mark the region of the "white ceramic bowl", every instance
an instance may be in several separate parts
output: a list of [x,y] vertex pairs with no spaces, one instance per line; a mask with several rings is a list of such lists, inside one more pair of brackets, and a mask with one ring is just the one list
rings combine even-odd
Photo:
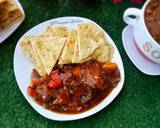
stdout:
[[25,14],[23,9],[19,1],[17,0],[15,0],[15,1],[19,7],[23,15],[21,19],[15,23],[14,23],[11,25],[10,25],[1,31],[0,32],[0,43],[1,43],[11,35],[21,24],[24,20],[25,18]]
[[[139,48],[145,56],[154,62],[158,64],[160,64],[160,46],[153,38],[149,32],[145,24],[144,16],[145,10],[146,7],[151,0],[147,0],[142,9],[130,8],[125,11],[123,17],[124,21],[129,25],[131,25],[133,27],[133,31],[134,37],[136,41],[136,43]],[[130,16],[134,16],[135,18],[130,17]]]
[[121,57],[116,46],[112,40],[106,32],[105,31],[105,35],[108,40],[112,45],[113,46],[115,51],[114,52],[113,59],[112,61],[117,63],[120,70],[121,78],[120,82],[118,84],[109,95],[103,101],[93,108],[85,112],[77,114],[62,114],[50,111],[37,104],[37,103],[32,100],[32,96],[31,98],[27,93],[27,87],[29,86],[30,82],[31,70],[32,72],[33,67],[32,63],[28,60],[21,49],[19,45],[24,37],[27,36],[34,36],[38,35],[48,26],[56,26],[63,25],[68,27],[69,28],[76,28],[78,23],[87,22],[91,22],[95,24],[97,24],[96,23],[88,19],[79,17],[60,17],[62,18],[58,18],[47,21],[40,24],[34,27],[24,34],[19,40],[15,49],[14,58],[14,70],[16,79],[19,87],[23,95],[31,106],[39,113],[43,116],[49,119],[60,121],[64,121],[75,120],[90,116],[94,114],[102,109],[112,102],[114,98],[118,95],[121,90],[123,86],[124,80],[124,69]]

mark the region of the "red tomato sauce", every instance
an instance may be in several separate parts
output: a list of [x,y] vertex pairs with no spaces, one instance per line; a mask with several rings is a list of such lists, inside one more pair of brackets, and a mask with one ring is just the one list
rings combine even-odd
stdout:
[[55,68],[50,75],[45,77],[41,77],[36,70],[33,70],[31,78],[32,78],[31,86],[29,87],[28,88],[28,93],[38,104],[43,106],[45,108],[55,112],[65,113],[69,114],[73,114],[83,112],[88,110],[92,108],[98,104],[104,99],[105,99],[118,83],[120,79],[120,73],[118,68],[116,64],[114,63],[101,63],[95,60],[91,60],[81,64],[74,64],[64,65],[60,67]]

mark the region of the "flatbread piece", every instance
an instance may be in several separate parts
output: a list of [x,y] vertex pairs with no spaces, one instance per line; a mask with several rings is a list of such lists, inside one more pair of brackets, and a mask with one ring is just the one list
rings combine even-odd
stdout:
[[72,60],[74,52],[75,40],[76,36],[76,32],[75,31],[71,31],[66,43],[62,52],[61,56],[60,56],[58,64],[67,64],[72,63]]
[[[61,53],[66,41],[66,38],[54,37],[37,37],[39,38],[32,39],[33,43],[34,44],[41,61],[44,66],[47,73],[49,75],[56,63]],[[37,43],[34,43],[35,42]]]

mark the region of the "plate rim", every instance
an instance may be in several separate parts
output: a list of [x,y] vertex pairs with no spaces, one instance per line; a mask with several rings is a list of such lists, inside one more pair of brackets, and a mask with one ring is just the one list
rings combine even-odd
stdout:
[[[123,62],[120,54],[117,47],[114,42],[111,38],[106,31],[95,22],[89,19],[83,17],[73,16],[66,16],[64,17],[60,17],[48,20],[41,23],[33,27],[23,34],[19,40],[18,41],[15,48],[14,55],[14,72],[15,76],[18,86],[21,91],[21,92],[27,101],[32,107],[35,111],[36,111],[41,115],[46,118],[57,121],[67,121],[76,120],[88,117],[100,111],[109,105],[118,95],[121,91],[124,85],[125,76]],[[100,103],[94,107],[89,110],[82,113],[76,114],[64,114],[53,112],[44,108],[42,108],[46,110],[44,111],[50,111],[52,113],[60,115],[65,117],[67,117],[62,119],[58,118],[58,120],[56,117],[54,118],[48,115],[45,115],[36,108],[37,106],[41,106],[36,103],[32,103],[30,102],[34,102],[32,98],[31,100],[33,101],[29,101],[30,99],[24,94],[26,93],[22,91],[21,86],[18,80],[16,73],[17,73],[15,69],[16,69],[16,65],[15,67],[16,61],[16,51],[20,42],[24,36],[25,36],[31,31],[35,29],[39,26],[43,24],[49,23],[49,22],[62,19],[64,18],[65,19],[69,18],[70,19],[82,19],[86,22],[87,21],[89,21],[95,24],[99,27],[104,31],[106,37],[113,46],[117,52],[117,54],[120,60],[121,64],[120,63],[121,67],[120,71],[121,75],[121,80],[118,84],[112,91],[102,102],[106,102],[104,101],[108,102],[103,104],[105,104],[104,106],[100,106],[101,103]],[[112,97],[106,101],[107,97],[109,97],[113,92],[117,87],[118,89]],[[96,106],[99,106],[99,109],[92,112],[89,111],[93,109],[98,107]],[[87,112],[90,112],[88,115]]]

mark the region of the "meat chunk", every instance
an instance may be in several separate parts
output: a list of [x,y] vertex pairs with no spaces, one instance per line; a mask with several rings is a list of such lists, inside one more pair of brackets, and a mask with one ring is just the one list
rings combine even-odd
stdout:
[[92,88],[98,88],[103,89],[104,87],[105,82],[103,77],[102,74],[102,70],[101,66],[97,61],[93,60],[91,61],[89,61],[86,63],[85,64],[82,68],[82,70],[80,70],[80,78],[83,83],[84,84],[85,84],[91,87]]
[[56,98],[53,102],[53,104],[58,104],[56,105],[61,104],[61,105],[68,104],[69,103],[69,99],[70,99],[68,90],[66,86],[65,86],[59,90],[59,96],[58,94]]

